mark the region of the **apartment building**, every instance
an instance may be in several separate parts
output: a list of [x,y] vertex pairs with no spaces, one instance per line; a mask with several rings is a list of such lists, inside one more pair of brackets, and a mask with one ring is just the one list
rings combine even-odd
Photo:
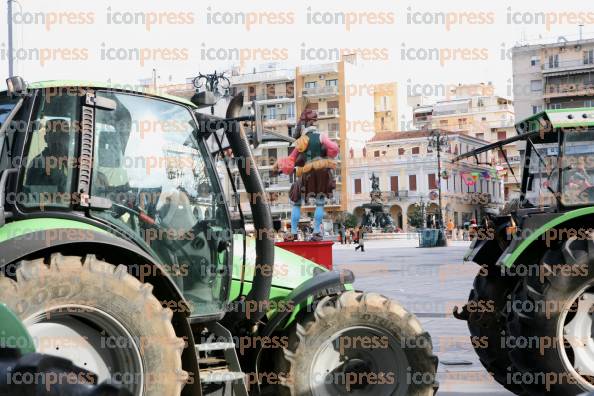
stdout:
[[398,121],[398,104],[397,83],[393,82],[391,83],[385,83],[375,84],[373,88],[374,113],[375,129],[376,132],[380,132],[395,131],[399,130]]
[[[375,126],[374,113],[374,101],[373,90],[364,89],[368,86],[364,75],[358,67],[354,56],[345,56],[343,60],[331,63],[299,66],[296,70],[296,113],[300,114],[306,107],[318,111],[318,129],[339,144],[340,149],[337,161],[335,194],[326,206],[327,217],[334,219],[341,212],[347,210],[348,198],[347,187],[345,181],[348,177],[348,167],[347,154],[351,147],[361,147],[373,134]],[[304,206],[303,211],[308,212],[313,212],[313,206]]]
[[[244,93],[244,106],[243,113],[248,114],[253,111],[254,104],[260,107],[265,130],[272,131],[289,137],[293,135],[296,123],[295,82],[295,69],[277,69],[270,65],[260,70],[245,74],[234,73],[230,78],[232,88],[234,94]],[[288,194],[292,180],[290,176],[276,174],[271,170],[278,158],[285,157],[290,153],[289,143],[280,141],[264,142],[257,148],[252,151],[262,178],[271,206],[272,213],[275,218],[286,219],[290,218],[291,207]],[[239,190],[241,196],[242,208],[249,212],[248,198],[242,186]],[[239,175],[235,174],[236,181],[239,181]]]
[[[509,99],[495,95],[495,90],[493,84],[460,84],[452,89],[448,98],[431,104],[417,98],[409,98],[409,103],[413,103],[413,125],[420,129],[440,129],[474,138],[491,143],[503,140],[515,135],[515,122],[513,102]],[[505,192],[506,199],[516,198],[519,196],[520,184],[521,145],[514,144],[496,152],[493,158],[494,164],[505,166],[509,163],[511,170],[504,176]]]
[[516,119],[521,120],[546,109],[559,109],[577,107],[594,107],[594,39],[587,40],[563,41],[555,43],[517,46],[512,49],[513,79],[513,85]]
[[[364,210],[362,205],[369,202],[372,175],[379,177],[379,183],[384,201],[397,226],[405,231],[409,229],[408,219],[415,206],[426,204],[426,213],[438,214],[438,176],[437,151],[429,146],[429,130],[395,132],[379,132],[367,143],[364,150],[357,151],[355,156],[350,159],[350,169],[348,185],[349,201],[349,211],[362,218]],[[503,180],[494,176],[495,167],[477,164],[472,160],[465,160],[452,164],[451,158],[486,144],[485,140],[463,134],[441,130],[440,133],[448,136],[448,145],[442,150],[441,157],[442,176],[441,181],[443,217],[445,221],[452,219],[456,225],[461,226],[473,218],[480,221],[485,212],[498,210],[504,202]],[[484,153],[479,156],[482,163],[489,161],[489,153]],[[469,179],[474,173],[480,175],[474,179]]]

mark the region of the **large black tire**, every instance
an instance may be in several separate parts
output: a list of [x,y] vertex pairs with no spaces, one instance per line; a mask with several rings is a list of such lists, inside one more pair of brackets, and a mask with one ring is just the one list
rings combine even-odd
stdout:
[[[72,320],[78,320],[77,313],[84,314],[86,322],[93,322],[93,315],[112,318],[131,336],[133,346],[117,341],[109,343],[102,339],[103,345],[112,347],[116,354],[118,348],[132,348],[140,352],[142,373],[121,373],[123,378],[134,379],[126,386],[140,394],[137,378],[143,389],[142,394],[146,396],[179,395],[188,377],[187,373],[182,370],[181,355],[185,344],[183,339],[177,337],[171,322],[172,310],[162,308],[160,301],[152,294],[152,285],[141,282],[129,274],[125,265],[115,266],[97,259],[92,254],[83,257],[52,254],[50,260],[39,259],[19,262],[15,280],[0,276],[0,301],[6,304],[27,326],[40,318],[52,325],[51,321],[71,313],[76,317]],[[60,356],[52,344],[51,351],[39,350]],[[79,362],[73,359],[78,366],[85,367],[85,362]],[[59,339],[55,348],[60,349]]]
[[578,374],[572,366],[571,358],[572,352],[563,333],[559,333],[572,319],[571,309],[575,308],[574,302],[584,290],[594,289],[594,277],[593,264],[589,258],[594,252],[592,241],[571,239],[545,252],[539,266],[542,275],[527,276],[514,290],[509,311],[508,334],[514,339],[514,343],[523,342],[510,351],[510,358],[523,376],[516,379],[530,395],[548,395],[571,396],[594,390],[594,377],[586,378]]
[[[284,359],[277,363],[277,371],[287,370],[288,375],[281,393],[301,396],[310,395],[368,395],[390,395],[427,396],[434,395],[437,389],[436,374],[438,359],[433,355],[431,339],[428,333],[424,332],[417,318],[401,307],[398,303],[378,294],[347,291],[338,296],[326,297],[318,303],[313,314],[305,315],[294,327],[289,339],[289,348],[284,349]],[[339,337],[334,338],[337,333],[357,326],[378,331],[396,342],[397,348],[393,350],[394,344],[387,347],[388,342],[377,349],[369,348],[370,353],[388,354],[381,364],[365,364],[361,367],[361,361],[353,356],[358,353],[355,348],[343,348],[344,356],[351,356],[350,360],[341,369],[351,373],[373,373],[377,375],[377,380],[366,381],[371,377],[357,376],[358,383],[368,383],[360,389],[353,385],[348,392],[339,375],[327,377],[329,373],[323,374],[325,379],[331,379],[331,390],[319,388],[313,389],[310,381],[312,370],[317,354],[326,346],[336,349]],[[392,372],[387,369],[394,363],[399,367]],[[367,339],[371,341],[376,334],[370,331]]]
[[482,364],[496,381],[515,394],[521,394],[523,389],[520,385],[508,380],[508,373],[515,371],[508,355],[509,349],[506,345],[501,343],[501,339],[505,336],[507,328],[506,313],[506,302],[516,282],[511,279],[503,277],[499,274],[492,271],[485,273],[482,269],[475,278],[472,290],[469,297],[469,305],[474,307],[469,313],[467,322],[471,337],[471,343]]

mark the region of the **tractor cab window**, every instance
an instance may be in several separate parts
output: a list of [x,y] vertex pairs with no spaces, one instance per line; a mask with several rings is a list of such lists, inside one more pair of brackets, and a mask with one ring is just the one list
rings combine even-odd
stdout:
[[[12,144],[13,136],[14,132],[9,129],[5,135],[0,137],[0,173],[6,169],[11,168],[10,158],[9,155]],[[14,97],[9,97],[5,91],[0,94],[0,127],[3,125],[6,119],[18,102],[18,98]]]
[[527,189],[526,194],[526,199],[533,207],[555,205],[559,178],[557,161],[559,153],[558,152],[558,143],[549,143],[547,144],[535,144],[528,159],[529,160]]
[[230,272],[227,266],[229,258],[230,228],[226,207],[220,190],[216,173],[204,144],[197,140],[195,123],[189,109],[174,103],[135,95],[99,92],[98,95],[114,100],[117,105],[116,110],[97,110],[95,118],[95,148],[91,196],[110,199],[112,205],[109,210],[95,210],[94,215],[108,221],[152,251],[174,278],[195,312],[210,314],[222,312],[228,292]]
[[32,122],[32,129],[27,146],[23,187],[24,198],[22,202],[25,207],[69,207],[71,203],[71,192],[76,173],[76,143],[78,139],[77,129],[79,116],[80,97],[64,90],[47,96],[42,95],[37,113]]
[[584,205],[590,205],[594,204],[594,131],[590,130],[586,131],[576,131],[566,131],[563,146],[563,154],[562,203],[567,206]]

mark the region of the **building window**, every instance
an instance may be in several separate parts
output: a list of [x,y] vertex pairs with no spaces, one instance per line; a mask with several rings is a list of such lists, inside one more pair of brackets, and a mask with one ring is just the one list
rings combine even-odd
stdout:
[[398,155],[405,155],[405,149],[403,148],[399,148],[398,151]]
[[542,110],[542,106],[540,105],[533,105],[532,108],[532,113],[535,114],[540,113]]
[[584,101],[584,107],[594,107],[594,100],[591,99],[589,100]]
[[420,148],[418,147],[413,147],[412,150],[412,154],[414,155],[418,155],[420,152]]
[[540,64],[540,60],[539,56],[532,56],[530,61],[530,65],[533,67],[535,67],[539,65]]
[[415,191],[417,190],[416,175],[409,175],[409,190],[411,191]]
[[532,92],[541,92],[542,90],[542,80],[531,80],[530,83],[530,87]]
[[594,64],[594,49],[589,50],[584,52],[584,64],[586,65],[590,64]]
[[507,139],[506,138],[506,132],[504,131],[501,131],[497,132],[497,138],[499,141]]
[[271,105],[267,106],[267,118],[268,120],[272,120],[276,119],[277,110],[275,105]]
[[354,188],[355,194],[361,194],[362,191],[361,188],[362,185],[361,180],[359,177],[358,179],[354,179]]
[[559,55],[557,54],[555,55],[553,55],[549,56],[549,68],[558,68],[559,66]]
[[326,80],[326,86],[328,86],[337,87],[338,85],[338,81],[337,79],[334,79],[330,80]]
[[[561,104],[559,103],[551,103],[553,104],[549,104],[548,108],[551,109],[561,109]],[[586,107],[588,107],[587,105]]]
[[290,98],[294,97],[294,83],[292,82],[287,82],[285,86],[286,91],[286,95],[289,99]]
[[375,150],[374,153],[374,157],[380,157],[380,152],[379,150]]
[[430,190],[437,189],[436,175],[432,173],[433,174],[428,174],[428,186]]
[[315,88],[316,88],[317,84],[316,80],[311,82],[305,82],[304,87],[308,89]]
[[398,191],[398,176],[391,176],[390,179],[390,187],[391,191],[397,193]]

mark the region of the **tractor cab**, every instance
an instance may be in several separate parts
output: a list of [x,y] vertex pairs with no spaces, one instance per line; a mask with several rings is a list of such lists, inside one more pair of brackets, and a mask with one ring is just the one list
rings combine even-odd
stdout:
[[[217,172],[205,143],[198,135],[198,125],[193,113],[194,106],[190,102],[143,95],[86,84],[84,89],[39,84],[29,86],[28,94],[20,98],[30,114],[28,131],[18,131],[16,120],[0,140],[2,153],[0,171],[8,169],[19,158],[21,168],[15,167],[18,183],[13,195],[17,197],[10,214],[13,218],[46,216],[51,213],[61,217],[86,217],[85,221],[98,225],[108,232],[120,235],[142,248],[161,263],[189,304],[193,314],[209,317],[223,315],[230,291],[232,235],[230,221]],[[18,96],[5,92],[0,95],[0,123],[19,102]]]
[[535,116],[518,125],[518,132],[526,134],[526,143],[521,192],[527,206],[554,207],[558,210],[594,205],[594,109],[569,109],[548,111]]

